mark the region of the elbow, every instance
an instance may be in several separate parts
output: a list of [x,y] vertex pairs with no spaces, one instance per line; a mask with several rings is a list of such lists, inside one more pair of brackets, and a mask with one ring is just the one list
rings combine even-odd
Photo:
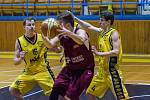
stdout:
[[46,47],[50,49],[55,47],[55,45],[49,42],[49,43],[46,44]]
[[14,65],[18,65],[20,63],[14,62]]
[[14,65],[19,65],[21,61],[20,61],[16,58],[14,58]]
[[20,63],[16,61],[14,61],[14,65],[19,65]]
[[82,42],[78,42],[79,45],[83,45],[85,43],[81,41]]
[[119,50],[115,50],[114,54],[117,55],[121,52]]

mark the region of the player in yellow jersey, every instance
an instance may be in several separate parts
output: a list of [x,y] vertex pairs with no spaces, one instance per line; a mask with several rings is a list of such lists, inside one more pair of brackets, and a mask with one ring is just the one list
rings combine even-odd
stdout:
[[102,98],[107,90],[110,88],[117,100],[124,100],[128,99],[128,94],[126,89],[123,83],[122,74],[120,70],[119,64],[120,64],[122,56],[122,50],[121,39],[119,34],[117,30],[113,28],[111,28],[111,24],[112,26],[114,21],[114,16],[111,12],[105,11],[101,14],[100,23],[99,21],[100,27],[101,28],[98,28],[82,20],[81,20],[74,16],[74,19],[83,27],[99,34],[99,48],[97,51],[96,49],[93,45],[92,50],[94,54],[95,52],[95,55],[99,56],[99,69],[96,75],[94,76],[92,81],[90,85],[87,90],[88,98],[90,100],[95,100],[97,96],[98,97]]
[[37,84],[42,88],[45,94],[49,96],[53,85],[54,81],[53,82],[52,72],[49,67],[47,67],[46,55],[47,49],[44,44],[41,34],[37,34],[35,31],[35,19],[31,17],[29,17],[25,19],[23,23],[25,31],[25,34],[17,39],[16,42],[15,47],[15,51],[14,64],[16,65],[20,64],[22,60],[24,60],[26,65],[25,64],[24,72],[16,78],[16,79],[12,84],[9,89],[10,92],[12,96],[14,96],[16,100],[23,100],[23,95],[29,91]]

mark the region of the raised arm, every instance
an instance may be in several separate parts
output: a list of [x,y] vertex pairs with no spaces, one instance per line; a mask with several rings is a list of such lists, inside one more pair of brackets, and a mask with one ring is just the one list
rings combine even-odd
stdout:
[[85,42],[84,41],[88,40],[88,37],[86,33],[83,29],[78,29],[77,34],[75,34],[69,30],[67,29],[63,26],[62,27],[61,31],[59,28],[58,32],[62,34],[60,35],[66,35],[71,38],[77,43],[81,45]]
[[92,25],[91,24],[84,21],[74,16],[74,18],[84,29],[88,29],[97,33],[99,33],[99,32],[103,30],[100,28],[98,28]]

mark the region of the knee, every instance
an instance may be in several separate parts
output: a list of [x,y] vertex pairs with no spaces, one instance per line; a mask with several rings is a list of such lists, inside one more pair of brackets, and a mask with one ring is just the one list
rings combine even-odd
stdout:
[[14,88],[10,87],[9,86],[9,91],[12,96],[13,94],[14,96],[15,92]]
[[9,87],[9,91],[12,96],[16,98],[16,100],[23,100],[23,96],[21,94],[19,90],[11,87]]
[[88,99],[89,100],[96,100],[96,97],[93,95],[89,93],[86,93],[86,95]]

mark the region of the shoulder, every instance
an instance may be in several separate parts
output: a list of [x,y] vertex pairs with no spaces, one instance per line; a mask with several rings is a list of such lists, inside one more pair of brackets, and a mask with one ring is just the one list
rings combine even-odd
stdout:
[[116,29],[112,28],[111,29],[112,36],[114,33],[115,35],[118,34],[119,35],[118,31]]
[[86,31],[80,28],[78,28],[76,32],[77,34],[80,33],[86,33]]
[[19,37],[18,36],[17,40],[20,39],[24,38],[24,35],[23,35]]
[[16,39],[16,43],[20,45],[21,45],[21,43],[25,41],[24,35],[20,36],[20,37]]
[[36,32],[37,36],[42,37],[42,35],[38,33],[37,34]]
[[117,30],[113,30],[115,31],[112,31],[112,39],[115,40],[116,40],[120,38],[120,36]]

